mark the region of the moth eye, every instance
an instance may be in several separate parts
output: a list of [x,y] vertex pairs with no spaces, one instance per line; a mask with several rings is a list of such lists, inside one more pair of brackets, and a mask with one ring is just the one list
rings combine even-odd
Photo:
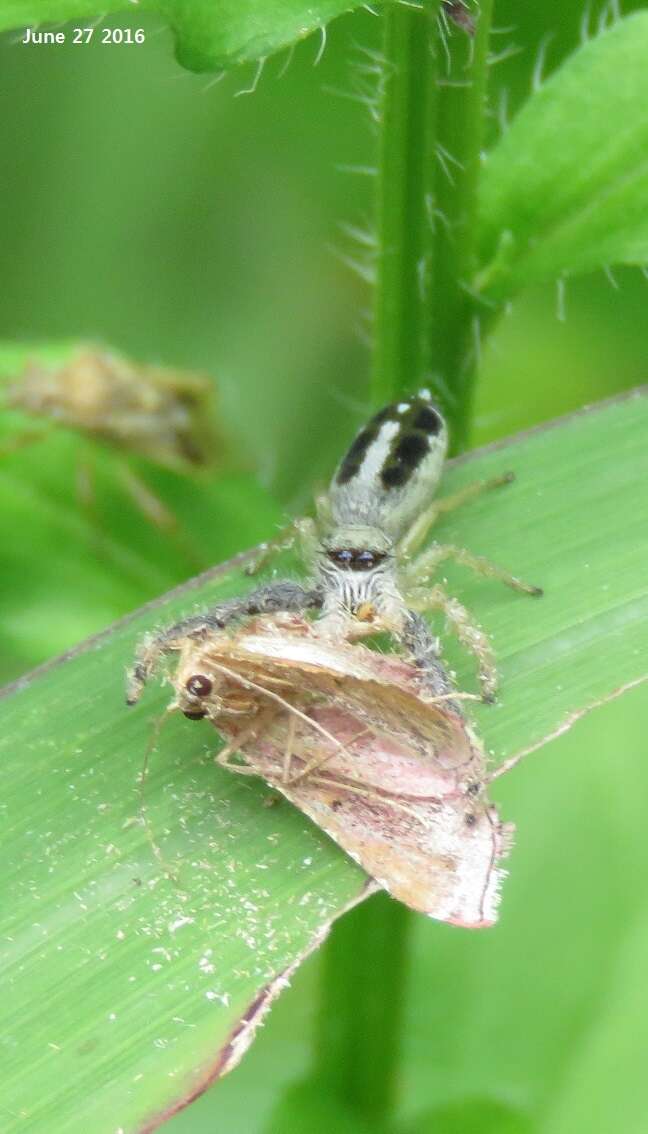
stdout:
[[195,696],[204,697],[211,693],[213,686],[212,681],[207,677],[200,674],[190,676],[186,683],[186,688],[189,693]]

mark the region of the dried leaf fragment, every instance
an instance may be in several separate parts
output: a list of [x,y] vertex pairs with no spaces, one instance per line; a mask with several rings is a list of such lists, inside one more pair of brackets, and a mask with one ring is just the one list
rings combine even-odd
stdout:
[[12,407],[88,434],[172,468],[208,465],[214,460],[220,445],[213,431],[210,408],[214,393],[212,381],[202,375],[136,363],[117,354],[89,344],[61,365],[48,365],[35,359],[26,363],[22,372],[6,389],[6,403]]

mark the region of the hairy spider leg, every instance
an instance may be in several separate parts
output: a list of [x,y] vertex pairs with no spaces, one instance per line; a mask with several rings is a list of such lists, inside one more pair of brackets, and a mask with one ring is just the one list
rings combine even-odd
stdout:
[[489,702],[494,701],[498,680],[494,656],[489,639],[470,613],[458,600],[449,595],[441,585],[437,584],[430,591],[421,589],[418,593],[411,595],[410,600],[421,610],[439,610],[445,615],[448,626],[455,634],[460,644],[476,658],[478,665],[478,674],[483,700]]
[[399,542],[397,551],[400,559],[410,559],[423,544],[432,526],[441,515],[448,513],[477,497],[486,491],[504,486],[512,482],[515,478],[513,472],[507,472],[499,476],[476,482],[466,486],[449,496],[434,502],[417,517]]
[[301,613],[307,610],[321,608],[323,597],[320,588],[309,588],[288,580],[284,580],[258,587],[247,595],[226,601],[200,614],[186,618],[159,632],[145,637],[138,648],[133,668],[128,672],[127,687],[127,702],[130,706],[138,701],[144,686],[162,658],[166,655],[180,650],[187,636],[200,641],[213,632],[221,630],[240,618],[253,615],[286,611]]
[[481,576],[498,580],[516,591],[537,597],[542,596],[543,592],[541,588],[527,583],[484,557],[475,555],[465,549],[455,545],[434,543],[431,547],[412,560],[404,569],[406,585],[411,586],[428,582],[436,569],[442,562],[449,559],[469,568]]
[[[423,683],[434,697],[451,695],[455,692],[449,676],[440,658],[440,646],[438,637],[433,634],[427,622],[422,615],[408,608],[398,635],[400,642],[409,653],[420,672]],[[463,714],[457,700],[452,700],[448,706],[459,715]],[[423,592],[424,597],[428,592]]]
[[[318,522],[311,517],[300,517],[292,520],[278,532],[277,536],[272,540],[262,544],[252,560],[245,568],[245,574],[249,576],[256,575],[278,552],[293,550],[295,543],[299,545],[300,558],[307,564],[312,563],[319,545],[318,534]],[[319,508],[325,509],[323,502],[327,498],[323,496],[317,498],[316,504],[319,516],[323,515]]]
[[289,523],[282,527],[274,538],[259,545],[251,562],[246,565],[244,573],[248,576],[253,576],[259,573],[278,552],[293,550],[297,537],[297,527],[298,521],[293,519]]

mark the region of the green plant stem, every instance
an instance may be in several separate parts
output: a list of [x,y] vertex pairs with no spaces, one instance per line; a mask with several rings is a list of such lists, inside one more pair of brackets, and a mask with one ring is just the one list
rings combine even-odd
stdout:
[[396,4],[385,9],[384,62],[379,94],[380,137],[376,215],[377,246],[374,312],[375,327],[372,393],[376,407],[406,392],[431,384],[441,400],[450,423],[454,452],[466,447],[481,334],[486,320],[492,321],[492,312],[469,290],[478,266],[476,233],[477,195],[483,132],[492,0],[482,0],[473,40],[455,29],[445,47],[437,32],[438,3],[429,4],[423,12]]
[[397,1079],[401,1042],[409,932],[412,918],[409,909],[380,893],[355,909],[337,924],[324,952],[323,991],[316,1055],[318,1076],[324,1086],[374,1128],[388,1121],[397,1102]]
[[[482,0],[476,36],[472,41],[455,31],[451,41],[452,63],[446,69],[445,54],[438,38],[439,3],[430,3],[423,12],[397,4],[386,7],[380,102],[381,131],[377,199],[377,271],[375,301],[375,342],[372,393],[376,406],[432,382],[450,419],[455,451],[466,444],[478,355],[475,346],[481,312],[468,287],[476,269],[476,202],[483,129],[488,43],[492,0]],[[413,918],[407,909],[381,895],[351,913],[335,928],[324,955],[323,987],[316,1050],[316,1075],[346,1105],[374,1127],[386,1124],[394,1112],[408,963],[408,937]]]
[[374,346],[372,396],[377,406],[397,397],[402,390],[419,388],[425,383],[424,325],[422,295],[422,268],[428,258],[431,234],[429,206],[434,190],[434,106],[436,94],[434,55],[434,34],[440,2],[436,0],[423,12],[396,3],[386,6],[384,14],[383,62],[378,95],[380,130],[376,211],[377,260],[374,299]]
[[438,96],[436,102],[435,184],[433,237],[426,300],[424,339],[427,369],[444,399],[451,426],[453,448],[455,452],[465,448],[468,440],[474,389],[484,327],[493,323],[493,311],[477,299],[470,289],[478,267],[477,248],[477,198],[485,116],[489,39],[493,0],[480,0],[475,39],[454,35],[450,44],[450,62],[439,61]]

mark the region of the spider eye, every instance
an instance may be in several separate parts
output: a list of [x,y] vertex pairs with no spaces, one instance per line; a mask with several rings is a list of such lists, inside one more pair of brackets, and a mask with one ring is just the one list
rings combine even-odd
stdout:
[[328,555],[331,561],[343,567],[347,567],[350,566],[354,559],[354,551],[347,549],[336,549],[329,552]]
[[368,549],[348,548],[330,550],[327,554],[329,559],[338,566],[356,571],[368,571],[386,558],[384,553]]
[[187,692],[194,696],[201,697],[205,697],[211,693],[213,686],[212,681],[206,676],[199,674],[195,674],[190,677],[186,683]]
[[182,710],[185,717],[191,720],[201,720],[207,715],[205,711],[196,711]]

